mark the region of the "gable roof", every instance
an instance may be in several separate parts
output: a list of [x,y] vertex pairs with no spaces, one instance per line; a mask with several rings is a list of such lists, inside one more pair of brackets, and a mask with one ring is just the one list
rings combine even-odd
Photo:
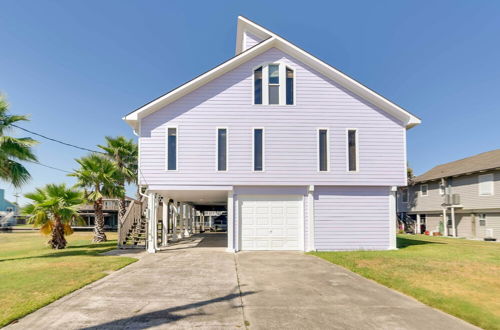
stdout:
[[492,151],[481,153],[473,156],[436,166],[430,170],[414,179],[414,182],[422,182],[436,180],[442,178],[479,172],[500,168],[500,148]]
[[[371,103],[395,118],[401,120],[407,129],[408,129],[421,123],[420,119],[412,114],[363,85],[340,71],[317,58],[288,41],[246,18],[239,16],[238,21],[236,51],[236,56],[199,76],[148,103],[128,114],[123,119],[137,131],[139,120],[198,88],[260,54],[271,48],[275,47],[296,58],[339,84],[365,100]],[[246,31],[251,32],[264,40],[249,49],[243,50],[243,35]]]

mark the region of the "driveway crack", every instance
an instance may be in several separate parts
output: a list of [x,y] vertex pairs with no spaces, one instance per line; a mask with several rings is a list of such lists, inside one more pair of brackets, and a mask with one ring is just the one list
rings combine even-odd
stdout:
[[239,272],[237,256],[236,252],[234,255],[234,260],[236,276],[238,291],[239,296],[240,300],[241,311],[244,323],[245,330],[246,329],[248,329],[249,323],[247,319],[246,318],[243,300],[243,294],[240,283]]

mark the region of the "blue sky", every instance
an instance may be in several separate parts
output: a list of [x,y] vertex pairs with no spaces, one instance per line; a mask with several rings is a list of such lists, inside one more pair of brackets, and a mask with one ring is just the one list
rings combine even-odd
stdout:
[[[500,101],[498,97],[500,84],[500,1],[494,1],[227,1],[130,1],[126,0],[44,1],[4,0],[0,6],[0,91],[7,95],[12,113],[31,114],[31,122],[22,125],[27,128],[75,144],[90,148],[102,142],[105,135],[122,135],[133,137],[131,130],[121,119],[124,114],[205,71],[234,55],[237,15],[244,15],[303,48],[420,117],[424,124],[408,131],[408,158],[410,166],[419,174],[438,164],[497,148],[500,141]],[[41,162],[66,170],[76,169],[74,159],[86,153],[44,140],[35,150]],[[27,165],[34,179],[20,190],[22,194],[48,182],[74,182],[65,173],[34,165]],[[0,187],[7,188],[7,197],[13,199],[13,188],[0,181]]]

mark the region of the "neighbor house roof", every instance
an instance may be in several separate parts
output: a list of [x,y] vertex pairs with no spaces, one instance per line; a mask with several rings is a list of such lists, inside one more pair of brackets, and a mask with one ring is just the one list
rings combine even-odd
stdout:
[[500,149],[490,151],[448,163],[436,166],[427,172],[415,178],[413,182],[421,182],[434,180],[442,178],[467,174],[500,168]]
[[[253,58],[274,47],[279,49],[301,61],[365,100],[371,103],[395,118],[400,120],[408,129],[421,123],[420,119],[407,111],[331,66],[310,54],[286,40],[244,17],[238,16],[238,22],[237,35],[236,56],[214,68],[126,115],[123,119],[137,131],[140,119],[151,114],[183,96],[197,89],[216,78],[226,73]],[[254,34],[263,39],[263,41],[248,49],[243,50],[243,34],[247,31]]]

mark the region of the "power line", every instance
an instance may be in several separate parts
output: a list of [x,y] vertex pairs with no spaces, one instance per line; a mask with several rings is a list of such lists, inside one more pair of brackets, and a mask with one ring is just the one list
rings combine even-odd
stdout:
[[82,150],[87,151],[94,153],[105,154],[102,152],[90,149],[83,147],[77,146],[73,144],[68,143],[52,138],[46,136],[29,130],[21,127],[14,124],[11,124],[11,126],[15,127],[22,130],[34,135],[36,135],[48,140],[58,143],[75,148]]
[[52,169],[60,171],[66,173],[72,173],[72,172],[62,169],[58,168],[48,165],[41,163],[37,161],[24,160],[30,163],[36,164],[42,166]]

